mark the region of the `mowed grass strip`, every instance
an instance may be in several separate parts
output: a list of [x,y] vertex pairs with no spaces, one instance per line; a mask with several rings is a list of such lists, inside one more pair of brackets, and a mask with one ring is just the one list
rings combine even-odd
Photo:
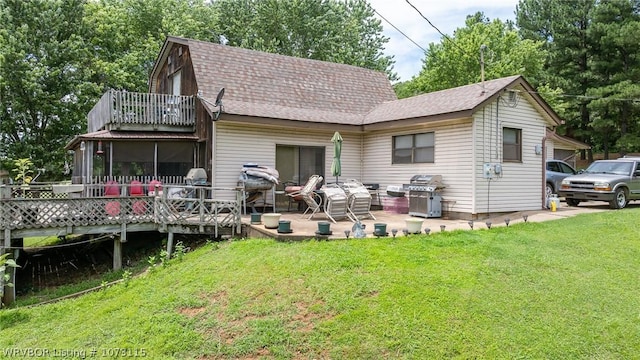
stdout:
[[391,238],[287,243],[254,239],[207,245],[131,280],[82,297],[33,308],[7,309],[0,311],[0,349],[14,348],[85,349],[105,349],[122,348],[144,352],[147,357],[156,359],[283,358],[377,359],[382,358],[494,358],[630,359],[640,355],[640,231],[634,223],[640,214],[639,207],[541,223],[520,223],[488,230],[459,231]]

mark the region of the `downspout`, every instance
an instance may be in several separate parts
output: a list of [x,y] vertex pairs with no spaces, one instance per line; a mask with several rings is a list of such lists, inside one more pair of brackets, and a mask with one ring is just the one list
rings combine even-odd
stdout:
[[[472,214],[477,213],[476,208],[477,184],[477,175],[476,170],[477,168],[476,147],[477,124],[475,114],[472,118],[472,166],[472,191],[471,196],[472,204]],[[484,127],[484,117],[485,107],[483,107],[483,129]],[[483,161],[484,159],[484,145],[483,147]]]
[[360,143],[361,141],[360,152],[360,178],[362,182],[364,179],[364,145],[365,135],[366,134],[362,133]]
[[[215,161],[215,154],[216,156],[215,146],[216,142],[214,140],[215,138],[216,122],[211,119],[211,187],[214,187],[216,183],[215,174],[215,170],[216,166]],[[213,190],[210,195],[213,196]]]

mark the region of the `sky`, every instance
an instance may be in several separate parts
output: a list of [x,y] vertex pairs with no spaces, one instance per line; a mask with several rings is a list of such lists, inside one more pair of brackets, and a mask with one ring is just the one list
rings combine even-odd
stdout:
[[[423,50],[411,41],[412,40],[427,50],[429,43],[441,43],[442,36],[405,0],[368,0],[374,10],[378,12],[375,16],[381,20],[384,29],[383,34],[390,38],[384,51],[385,55],[393,55],[395,61],[394,70],[399,76],[401,81],[409,80],[420,72],[424,55]],[[444,34],[452,36],[455,29],[464,27],[466,17],[479,11],[484,12],[485,16],[492,20],[499,19],[503,21],[510,20],[515,21],[515,11],[518,0],[409,0],[428,20]],[[408,36],[411,40],[392,27],[394,26]],[[381,14],[388,22],[381,18]]]

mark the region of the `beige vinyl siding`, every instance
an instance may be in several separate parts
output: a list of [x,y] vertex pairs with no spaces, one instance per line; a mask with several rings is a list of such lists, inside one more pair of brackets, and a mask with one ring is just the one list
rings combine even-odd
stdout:
[[545,143],[546,159],[554,159],[554,155],[556,147],[555,142],[552,140],[547,140]]
[[[435,175],[441,175],[443,184],[447,187],[441,192],[443,199],[455,201],[452,211],[471,211],[472,188],[471,184],[472,135],[471,120],[461,120],[453,124],[436,126],[431,125],[409,130],[402,130],[372,133],[365,136],[364,155],[364,170],[363,174],[364,182],[371,183],[379,183],[383,191],[390,185],[400,185],[410,183],[411,177],[418,174]],[[399,135],[423,133],[433,131],[435,143],[434,163],[408,164],[392,164],[392,152],[393,136]]]
[[[506,101],[507,97],[489,104],[475,113],[476,133],[476,154],[475,177],[476,181],[475,206],[473,213],[504,212],[540,209],[542,205],[541,197],[542,187],[542,155],[536,155],[534,150],[536,145],[541,145],[545,132],[545,122],[542,117],[522,94],[517,94],[517,101],[512,102]],[[505,127],[521,129],[522,155],[522,162],[502,162],[502,129]],[[483,166],[485,162],[502,165],[502,175],[489,180],[483,177]]]
[[[246,163],[256,163],[262,166],[275,167],[276,145],[312,146],[325,147],[325,178],[328,183],[336,180],[331,175],[331,165],[334,147],[331,139],[334,133],[333,131],[322,131],[312,132],[307,129],[258,127],[239,126],[234,124],[218,122],[216,126],[214,186],[219,187],[235,187],[241,172],[242,165]],[[341,133],[343,140],[341,157],[342,173],[340,180],[351,178],[360,179],[361,164],[360,160],[361,144],[361,135]]]

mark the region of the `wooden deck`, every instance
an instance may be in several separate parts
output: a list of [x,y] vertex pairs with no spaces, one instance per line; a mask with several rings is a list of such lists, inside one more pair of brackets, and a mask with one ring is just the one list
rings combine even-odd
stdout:
[[[157,231],[167,233],[167,254],[171,257],[174,234],[210,234],[217,238],[223,230],[227,233],[240,234],[242,230],[241,209],[243,191],[239,188],[219,188],[196,186],[170,186],[171,191],[154,191],[153,195],[130,196],[132,190],[124,188],[115,196],[107,196],[106,185],[70,185],[58,185],[0,186],[0,229],[4,239],[0,243],[0,255],[13,250],[13,257],[17,259],[19,246],[14,246],[13,239],[40,236],[65,236],[73,234],[89,235],[94,234],[113,234],[113,267],[116,271],[122,267],[122,243],[127,242],[127,233],[143,231]],[[6,304],[15,301],[15,287],[4,287],[4,274],[0,273],[0,296]],[[9,269],[10,282],[15,283],[15,270]],[[226,195],[217,199],[222,192]]]
[[[84,196],[85,193],[98,194],[105,192],[96,189],[99,185],[93,184],[91,189],[85,189],[80,192],[56,193],[44,187],[32,186],[28,188],[21,188],[2,186],[0,192],[3,196],[0,202],[0,230],[4,231],[4,245],[8,247],[11,239],[33,236],[63,236],[73,234],[119,233],[125,236],[127,231],[145,231],[156,230],[169,233],[210,233],[217,237],[221,228],[230,228],[239,234],[241,223],[240,213],[241,207],[241,189],[234,189],[185,186],[172,186],[173,194],[170,198],[165,191],[158,196]],[[219,200],[214,197],[221,192],[235,192],[235,200]]]

